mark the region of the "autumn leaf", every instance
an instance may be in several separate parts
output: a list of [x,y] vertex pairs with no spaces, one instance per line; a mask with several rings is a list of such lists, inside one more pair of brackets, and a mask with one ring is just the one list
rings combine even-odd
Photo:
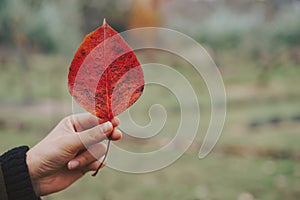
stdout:
[[144,81],[142,69],[136,55],[120,35],[107,24],[104,19],[103,25],[86,36],[83,42],[78,49],[71,64],[68,77],[68,87],[69,91],[77,103],[91,113],[102,119],[110,120],[115,116],[126,110],[129,107],[141,96],[144,86]]
[[[75,54],[69,70],[68,79],[68,88],[70,93],[76,102],[85,109],[99,118],[109,121],[115,116],[124,111],[138,100],[142,93],[144,88],[144,81],[143,72],[139,62],[135,54],[122,37],[114,30],[104,20],[103,25],[94,31],[87,35]],[[110,141],[109,139],[107,150],[103,160],[105,160],[109,147]],[[98,169],[93,175],[94,177],[103,164],[103,161]]]

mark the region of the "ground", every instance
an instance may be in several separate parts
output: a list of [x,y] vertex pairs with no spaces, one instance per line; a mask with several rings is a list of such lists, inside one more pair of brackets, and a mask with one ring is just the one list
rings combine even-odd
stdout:
[[[267,83],[261,83],[257,80],[261,72],[260,67],[245,63],[242,67],[241,62],[235,66],[229,65],[219,68],[223,76],[228,97],[228,108],[225,126],[219,141],[211,154],[204,159],[200,160],[197,155],[210,114],[208,96],[202,83],[198,85],[197,78],[192,76],[192,71],[184,71],[201,99],[202,115],[203,116],[197,138],[192,146],[180,159],[170,166],[155,172],[140,175],[126,174],[107,168],[103,169],[95,178],[88,175],[65,191],[43,198],[47,200],[62,199],[66,200],[93,199],[113,200],[124,199],[136,200],[169,199],[198,200],[203,199],[274,200],[278,199],[295,200],[300,198],[300,140],[299,127],[300,104],[299,81],[300,69],[292,66],[280,67],[271,71]],[[0,108],[0,152],[4,151],[15,146],[26,144],[32,146],[41,139],[65,116],[72,113],[72,102],[67,90],[67,80],[68,66],[70,61],[63,57],[55,56],[33,55],[30,61],[31,67],[27,75],[14,61],[6,63],[1,66],[0,82],[0,95],[1,99]],[[161,141],[172,137],[178,121],[178,112],[173,95],[166,95],[167,97],[161,100],[168,112],[168,127],[161,134],[142,144],[126,139],[118,143],[124,148],[145,150],[161,146]],[[156,100],[146,94],[131,111],[133,116],[139,124],[147,124],[149,118],[145,113],[149,105]],[[31,101],[23,102],[23,81],[30,80],[31,94]],[[159,88],[156,94],[162,94]],[[180,66],[176,65],[176,69],[181,70]]]

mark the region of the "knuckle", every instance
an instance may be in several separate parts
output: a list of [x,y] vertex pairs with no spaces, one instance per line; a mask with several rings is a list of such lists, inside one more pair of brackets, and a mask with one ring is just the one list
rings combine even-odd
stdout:
[[88,164],[88,163],[90,160],[88,156],[86,155],[82,155],[84,156],[81,156],[80,160],[79,158],[80,162],[80,164],[81,162],[83,166],[84,165]]
[[97,141],[101,139],[101,134],[100,134],[96,131],[92,131],[89,135],[90,140],[93,141]]
[[91,138],[95,141],[97,141],[102,138],[100,137],[101,135],[99,133],[95,132],[94,131],[92,135],[91,133]]
[[105,129],[104,125],[99,125],[98,127],[97,125],[99,133],[104,134],[105,133]]
[[97,126],[96,130],[96,134],[102,138],[106,136],[105,133],[105,126],[101,125],[100,125],[98,126]]

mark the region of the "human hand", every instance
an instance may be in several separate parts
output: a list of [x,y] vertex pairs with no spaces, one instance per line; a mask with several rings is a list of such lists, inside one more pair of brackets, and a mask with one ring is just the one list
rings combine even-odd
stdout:
[[81,177],[87,172],[96,170],[101,163],[98,159],[104,155],[106,151],[106,146],[101,142],[109,137],[111,140],[119,140],[121,137],[121,132],[114,127],[119,126],[119,120],[115,118],[110,122],[104,122],[89,114],[77,114],[65,118],[40,142],[28,151],[26,160],[34,189],[37,196],[42,196],[63,190]]

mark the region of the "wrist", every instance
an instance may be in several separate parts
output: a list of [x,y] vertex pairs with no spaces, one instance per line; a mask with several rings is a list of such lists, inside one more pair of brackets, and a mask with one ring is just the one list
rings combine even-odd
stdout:
[[32,151],[30,150],[26,153],[27,157],[26,155],[26,161],[28,169],[28,170],[30,177],[33,188],[36,195],[36,196],[40,196],[40,190],[38,178],[36,171],[37,167],[36,162],[34,160],[34,156],[32,156]]
[[1,166],[6,187],[7,194],[9,199],[20,200],[27,200],[40,199],[36,195],[32,184],[27,164],[27,153],[29,149],[26,145],[12,149],[0,156]]

